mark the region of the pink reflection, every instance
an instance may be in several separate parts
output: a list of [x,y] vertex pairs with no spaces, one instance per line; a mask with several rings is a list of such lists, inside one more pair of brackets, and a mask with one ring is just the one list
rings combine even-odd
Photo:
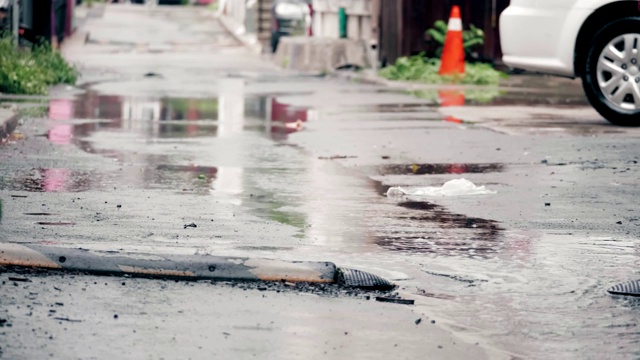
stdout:
[[49,103],[49,112],[48,117],[53,120],[68,120],[73,117],[74,109],[74,105],[73,100],[69,99],[52,99]]
[[188,136],[192,137],[197,135],[198,130],[199,126],[191,121],[196,121],[200,119],[200,113],[197,107],[197,102],[193,99],[189,99],[189,106],[187,110],[186,119],[188,123],[186,131]]
[[48,138],[52,143],[57,144],[63,145],[70,144],[73,136],[73,127],[70,125],[57,125],[50,129],[48,133]]
[[63,191],[68,177],[68,169],[44,169],[44,188],[46,192],[54,192]]
[[[49,103],[49,112],[48,117],[52,120],[68,120],[72,118],[74,113],[74,104],[72,99],[52,99]],[[61,145],[70,144],[73,136],[73,126],[66,124],[61,124],[53,127],[48,134],[48,138],[52,143]]]
[[303,130],[304,124],[308,119],[308,109],[296,108],[286,104],[280,103],[273,97],[271,100],[271,117],[272,125],[271,132],[274,133],[289,134]]

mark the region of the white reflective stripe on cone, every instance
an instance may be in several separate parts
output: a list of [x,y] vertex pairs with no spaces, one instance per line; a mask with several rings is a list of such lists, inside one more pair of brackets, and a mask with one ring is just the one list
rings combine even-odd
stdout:
[[450,18],[447,29],[449,30],[447,31],[462,31],[462,20],[459,18]]

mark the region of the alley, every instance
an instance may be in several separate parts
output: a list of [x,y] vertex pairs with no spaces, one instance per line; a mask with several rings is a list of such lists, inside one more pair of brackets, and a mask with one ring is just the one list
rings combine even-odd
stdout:
[[[0,147],[1,242],[80,248],[97,253],[202,254],[300,261],[330,261],[343,266],[368,271],[397,283],[401,297],[415,299],[415,307],[379,303],[364,294],[308,295],[280,287],[261,289],[225,284],[164,282],[160,280],[105,278],[83,275],[2,273],[1,318],[8,318],[12,326],[0,328],[0,354],[10,358],[101,358],[107,353],[118,359],[135,347],[129,358],[209,358],[214,351],[221,358],[523,358],[590,359],[638,357],[638,301],[606,294],[610,285],[637,278],[640,225],[635,199],[639,194],[640,129],[613,127],[588,107],[577,82],[514,74],[506,87],[491,93],[466,88],[466,106],[441,108],[442,89],[413,91],[351,81],[344,76],[288,71],[244,47],[204,8],[108,4],[88,12],[84,25],[61,51],[82,72],[78,87],[59,86],[52,95],[19,101],[32,114],[22,119],[17,135]],[[447,180],[465,178],[497,193],[485,195],[432,198],[385,196],[389,187],[441,186]],[[8,280],[14,276],[34,277],[28,284]]]

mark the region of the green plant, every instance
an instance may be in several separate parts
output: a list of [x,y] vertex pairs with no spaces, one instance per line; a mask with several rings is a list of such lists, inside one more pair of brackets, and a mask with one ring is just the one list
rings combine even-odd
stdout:
[[433,84],[452,83],[482,85],[497,85],[501,79],[505,78],[506,74],[496,70],[489,64],[481,63],[472,64],[470,63],[465,63],[465,74],[456,76],[440,76],[438,73],[440,66],[440,59],[425,58],[423,53],[414,56],[398,58],[395,64],[384,68],[379,73],[379,75],[391,80],[416,81]]
[[0,40],[0,92],[19,94],[42,95],[47,94],[49,86],[61,83],[74,84],[77,79],[77,71],[64,60],[61,55],[47,44],[37,45],[33,49],[15,48],[9,36],[2,36]]
[[41,118],[46,117],[46,116],[48,112],[48,108],[49,107],[40,105],[34,104],[30,105],[32,106],[26,106],[19,109],[19,113],[21,117],[37,118]]
[[[463,30],[463,46],[467,57],[473,57],[473,51],[476,47],[484,44],[485,35],[482,29],[480,29],[471,24],[468,30]],[[439,20],[434,23],[434,27],[427,30],[426,33],[435,41],[440,45],[436,50],[436,55],[440,58],[446,37],[447,29],[447,25],[443,20]]]

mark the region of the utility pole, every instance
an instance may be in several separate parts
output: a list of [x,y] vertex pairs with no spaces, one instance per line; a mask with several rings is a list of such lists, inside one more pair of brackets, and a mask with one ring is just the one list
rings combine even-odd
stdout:
[[12,13],[12,29],[14,45],[16,47],[18,47],[19,41],[19,7],[19,0],[13,0]]

